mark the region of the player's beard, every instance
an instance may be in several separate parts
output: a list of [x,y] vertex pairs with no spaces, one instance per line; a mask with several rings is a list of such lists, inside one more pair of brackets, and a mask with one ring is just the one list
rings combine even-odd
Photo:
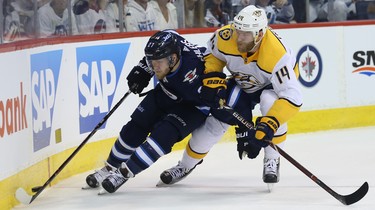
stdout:
[[164,69],[159,69],[155,70],[154,68],[155,77],[156,76],[158,80],[162,80],[171,72],[171,68],[168,67]]
[[238,42],[237,40],[237,45],[238,51],[242,53],[249,52],[253,49],[255,45],[254,42],[255,41],[249,42],[251,43],[242,42]]
[[168,73],[164,72],[155,72],[155,76],[156,76],[158,80],[162,80]]

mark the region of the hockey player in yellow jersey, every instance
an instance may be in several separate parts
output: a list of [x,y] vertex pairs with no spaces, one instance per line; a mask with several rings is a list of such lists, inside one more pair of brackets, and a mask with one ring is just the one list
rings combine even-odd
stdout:
[[[287,121],[293,117],[299,110],[302,104],[302,97],[298,81],[298,67],[295,55],[283,42],[280,37],[269,28],[265,11],[252,5],[241,10],[234,19],[233,23],[218,29],[207,43],[207,52],[205,58],[205,74],[214,76],[215,72],[222,72],[225,66],[231,74],[231,79],[227,82],[226,99],[216,94],[222,87],[211,87],[211,95],[201,95],[207,100],[212,99],[212,103],[218,103],[218,98],[225,100],[228,105],[245,117],[248,121],[252,122],[252,110],[257,103],[262,115],[257,118],[255,124],[255,129],[248,129],[240,124],[236,127],[237,143],[237,149],[240,159],[246,156],[251,159],[257,157],[262,147],[264,148],[263,181],[271,185],[279,181],[280,154],[269,145],[268,140],[283,148],[287,132]],[[182,158],[176,166],[164,171],[161,175],[159,184],[173,184],[185,178],[199,164],[215,143],[219,141],[229,126],[225,120],[219,119],[214,115],[207,118],[205,124],[193,132]]]

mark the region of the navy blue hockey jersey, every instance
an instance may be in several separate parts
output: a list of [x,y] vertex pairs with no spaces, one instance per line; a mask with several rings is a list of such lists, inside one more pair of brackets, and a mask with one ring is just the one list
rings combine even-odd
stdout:
[[166,94],[171,98],[176,101],[182,100],[193,104],[197,106],[204,106],[204,104],[200,101],[199,97],[199,93],[202,83],[200,74],[202,76],[204,69],[204,64],[203,53],[206,49],[205,47],[201,47],[193,44],[189,42],[178,34],[176,34],[177,39],[181,49],[181,61],[179,67],[174,72],[170,72],[163,80],[158,83]]

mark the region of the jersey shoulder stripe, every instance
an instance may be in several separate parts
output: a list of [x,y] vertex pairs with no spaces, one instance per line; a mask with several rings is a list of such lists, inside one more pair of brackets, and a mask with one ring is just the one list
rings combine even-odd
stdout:
[[216,32],[217,42],[217,47],[218,51],[226,55],[241,56],[241,55],[238,51],[236,46],[237,46],[236,40],[234,36],[234,32],[231,26],[230,25],[226,25],[221,28]]
[[263,38],[263,39],[259,48],[259,52],[257,61],[257,65],[263,70],[267,72],[272,73],[273,70],[276,65],[287,52],[286,48],[280,40],[278,36],[271,30],[267,28],[267,32]]

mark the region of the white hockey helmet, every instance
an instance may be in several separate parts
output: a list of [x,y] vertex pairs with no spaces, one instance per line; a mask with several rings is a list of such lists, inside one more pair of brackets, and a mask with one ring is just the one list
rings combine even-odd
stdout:
[[261,40],[266,32],[267,27],[268,25],[268,21],[266,13],[264,10],[253,5],[249,5],[241,10],[234,18],[233,24],[235,28],[235,29],[243,31],[251,32],[253,35],[255,44],[258,44]]

